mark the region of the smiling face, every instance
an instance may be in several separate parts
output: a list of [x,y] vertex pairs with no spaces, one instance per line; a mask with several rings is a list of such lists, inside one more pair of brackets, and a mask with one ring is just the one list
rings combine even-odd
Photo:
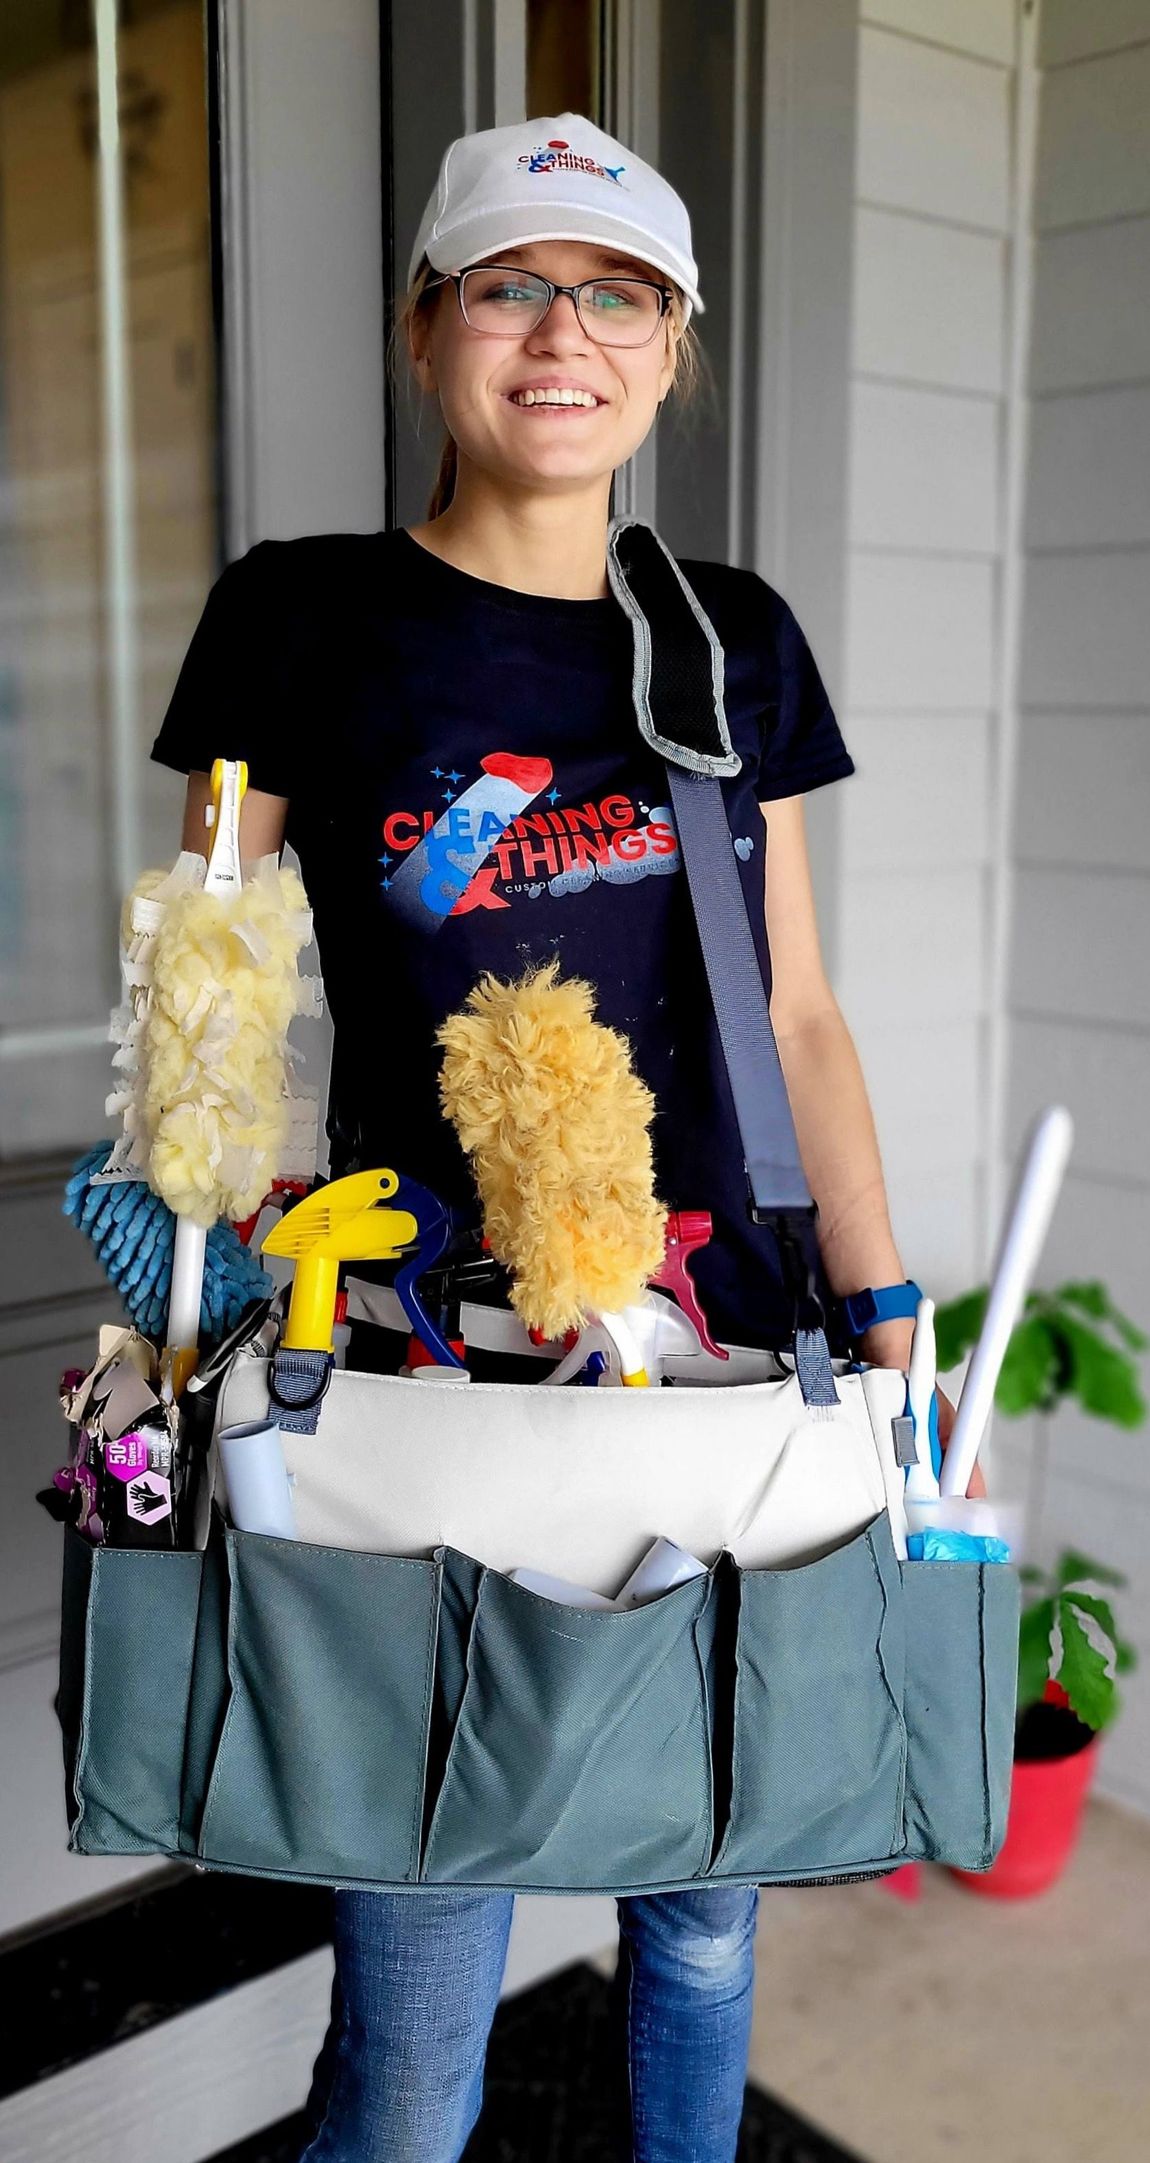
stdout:
[[[561,492],[608,480],[645,439],[674,374],[675,327],[668,312],[650,343],[639,347],[601,346],[581,327],[570,295],[557,295],[535,330],[521,337],[488,336],[465,323],[455,287],[438,287],[435,308],[418,313],[411,331],[413,358],[424,389],[438,393],[443,418],[462,458],[505,482]],[[530,269],[567,285],[612,273],[666,282],[651,266],[596,244],[549,240],[495,251],[483,261]],[[524,391],[566,388],[594,397],[559,405],[522,399]]]

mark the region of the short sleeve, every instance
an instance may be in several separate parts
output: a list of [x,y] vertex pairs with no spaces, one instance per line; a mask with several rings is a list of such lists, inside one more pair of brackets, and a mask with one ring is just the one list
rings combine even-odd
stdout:
[[263,541],[223,569],[210,590],[185,655],[171,698],[150,752],[153,760],[182,772],[210,771],[215,758],[245,760],[251,788],[286,798],[294,796],[301,731],[301,673],[293,635],[293,612],[281,590],[284,559],[283,544]]
[[773,637],[779,703],[764,716],[764,736],[756,797],[763,802],[803,793],[856,772],[805,635],[787,603],[760,579],[759,583],[774,608]]

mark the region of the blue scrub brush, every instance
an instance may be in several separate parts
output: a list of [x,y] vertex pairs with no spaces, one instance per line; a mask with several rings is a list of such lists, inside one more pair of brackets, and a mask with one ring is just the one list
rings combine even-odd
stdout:
[[[114,1144],[105,1140],[78,1160],[66,1187],[63,1211],[92,1243],[96,1256],[135,1325],[146,1335],[164,1341],[171,1293],[177,1216],[143,1179],[123,1179],[107,1184],[92,1184],[93,1175],[103,1171]],[[200,1314],[200,1340],[205,1344],[217,1343],[233,1327],[249,1303],[275,1291],[274,1280],[260,1266],[228,1221],[220,1220],[207,1232]]]

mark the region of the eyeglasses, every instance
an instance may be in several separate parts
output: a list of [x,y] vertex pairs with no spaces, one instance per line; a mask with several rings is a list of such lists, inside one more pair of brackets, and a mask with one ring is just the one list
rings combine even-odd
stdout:
[[588,337],[602,345],[641,347],[654,337],[672,298],[669,288],[656,282],[625,277],[589,279],[570,286],[558,284],[539,274],[510,266],[486,265],[429,280],[429,285],[454,283],[465,322],[475,331],[488,336],[525,337],[539,325],[558,293],[571,296],[579,323]]

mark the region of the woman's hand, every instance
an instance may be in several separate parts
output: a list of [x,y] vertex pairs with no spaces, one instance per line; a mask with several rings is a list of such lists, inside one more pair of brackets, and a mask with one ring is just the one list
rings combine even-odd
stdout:
[[[802,795],[764,802],[760,807],[769,826],[770,844],[765,853],[765,907],[772,966],[771,1015],[807,1180],[819,1203],[819,1241],[832,1288],[902,1283],[906,1275],[891,1229],[875,1126],[855,1045],[831,989],[821,954],[804,820]],[[858,1351],[868,1363],[908,1368],[914,1322],[905,1317],[873,1325],[859,1340]],[[955,1408],[938,1388],[939,1439],[944,1452],[955,1420]],[[977,1462],[966,1492],[972,1498],[987,1494]]]

